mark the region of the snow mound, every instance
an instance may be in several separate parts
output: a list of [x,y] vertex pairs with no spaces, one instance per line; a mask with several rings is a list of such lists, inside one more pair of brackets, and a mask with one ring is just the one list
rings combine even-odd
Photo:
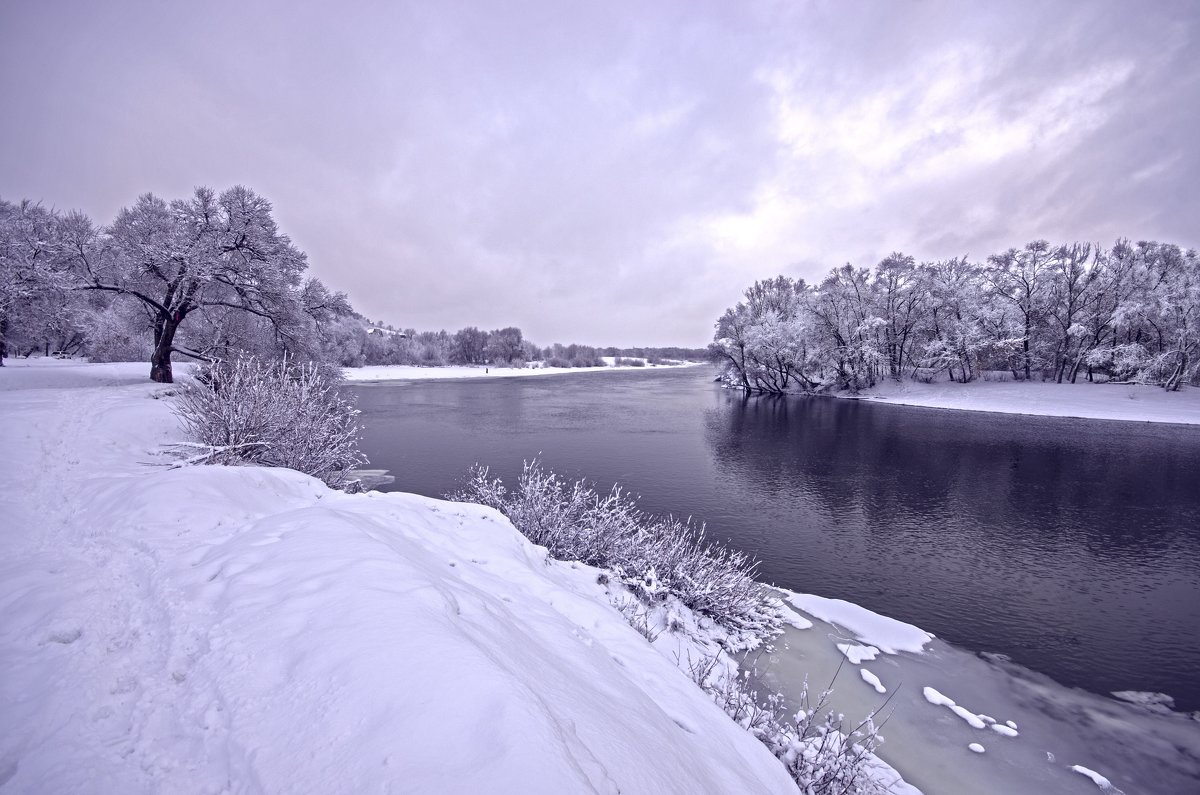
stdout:
[[844,628],[852,633],[862,644],[873,646],[884,653],[893,654],[903,651],[916,653],[923,651],[925,645],[933,639],[932,635],[912,625],[874,612],[852,603],[837,599],[831,599],[809,594],[786,592],[788,600],[793,606],[821,620]]
[[1080,765],[1073,765],[1070,770],[1085,776],[1090,779],[1102,790],[1109,790],[1113,789],[1110,780],[1095,771]]
[[884,694],[888,691],[878,677],[868,669],[860,668],[860,673],[861,677],[866,683],[874,688],[877,693]]
[[835,644],[838,649],[847,659],[852,664],[857,665],[866,660],[876,660],[880,650],[873,646],[864,646],[859,644],[841,643]]
[[1011,721],[1001,724],[989,715],[973,713],[933,687],[925,686],[923,690],[923,695],[926,701],[936,706],[942,706],[947,708],[974,729],[982,729],[989,728],[1006,737],[1017,737],[1019,733],[1016,729],[1016,724]]

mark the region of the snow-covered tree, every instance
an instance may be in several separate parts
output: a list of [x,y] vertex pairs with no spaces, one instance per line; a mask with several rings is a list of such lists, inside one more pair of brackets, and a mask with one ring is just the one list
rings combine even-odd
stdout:
[[1044,317],[1044,294],[1047,286],[1052,250],[1048,241],[1038,240],[1030,243],[1020,250],[1014,248],[989,258],[990,266],[983,273],[991,289],[993,295],[1016,309],[1019,328],[1017,335],[1021,342],[1021,365],[1025,379],[1029,381],[1035,368],[1040,369],[1042,362],[1036,354],[1035,335]]
[[855,390],[874,385],[880,376],[885,357],[880,341],[880,330],[886,322],[875,313],[875,303],[869,270],[847,264],[830,272],[829,276],[821,283],[809,305],[825,362],[835,375],[837,387]]
[[0,365],[8,354],[13,333],[27,345],[64,334],[74,336],[72,311],[57,271],[59,236],[59,217],[35,202],[23,201],[15,204],[0,199]]
[[460,364],[484,364],[486,356],[488,336],[486,332],[474,327],[468,327],[460,330],[454,334],[451,347],[451,361]]
[[494,364],[508,364],[521,359],[523,348],[523,338],[521,330],[515,327],[507,327],[489,332],[487,336],[486,355],[487,361]]
[[981,362],[985,354],[996,345],[996,340],[989,336],[984,318],[988,308],[982,293],[979,275],[980,269],[963,257],[926,264],[922,266],[929,297],[930,310],[927,319],[928,340],[925,345],[923,363],[928,368],[946,371],[951,379],[967,383],[977,377],[982,369]]
[[885,322],[880,328],[883,334],[883,348],[887,358],[888,372],[893,378],[899,378],[911,362],[912,348],[916,341],[920,323],[928,309],[928,291],[913,257],[894,252],[876,266],[873,287],[879,303],[879,314]]
[[166,383],[173,381],[171,354],[199,355],[176,342],[179,328],[193,313],[212,312],[219,328],[230,310],[263,319],[279,339],[298,342],[304,327],[301,277],[306,267],[306,257],[277,229],[269,201],[239,185],[218,195],[208,188],[198,188],[190,199],[167,202],[151,194],[144,195],[130,208],[123,209],[110,227],[99,233],[79,217],[67,235],[71,263],[84,289],[110,292],[139,301],[154,318],[150,379]]

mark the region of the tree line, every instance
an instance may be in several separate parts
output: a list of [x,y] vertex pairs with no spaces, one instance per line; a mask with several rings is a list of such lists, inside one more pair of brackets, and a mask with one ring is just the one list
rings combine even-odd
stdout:
[[710,356],[722,365],[726,381],[751,392],[780,393],[799,390],[861,390],[889,377],[967,382],[998,372],[1019,381],[1036,379],[1075,383],[1079,379],[1149,382],[1171,390],[1200,379],[1200,255],[1166,243],[1120,240],[1110,248],[1084,243],[1055,245],[1039,240],[975,262],[965,257],[917,263],[913,257],[894,252],[872,269],[843,265],[814,285],[784,276],[757,282],[717,320]]
[[248,355],[340,366],[376,364],[521,366],[534,361],[573,367],[602,365],[601,356],[640,356],[651,360],[699,358],[704,351],[683,349],[602,349],[581,345],[539,347],[523,337],[520,328],[423,332],[370,323],[353,309],[347,296],[306,275],[307,258],[276,225],[271,203],[248,188],[239,185],[219,193],[200,187],[188,198],[168,201],[147,193],[103,227],[79,212],[61,213],[31,201],[0,201],[0,366],[8,354],[86,355],[95,361],[149,360],[151,380],[170,383],[174,354],[211,362]]
[[484,365],[519,368],[535,362],[552,367],[593,367],[606,365],[602,357],[623,358],[655,364],[683,360],[701,361],[708,357],[704,348],[663,347],[651,348],[639,347],[625,348],[556,343],[543,347],[524,337],[520,328],[510,327],[488,331],[471,326],[452,333],[445,331],[418,331],[412,328],[398,329],[382,322],[374,323],[354,317],[330,330],[331,352],[338,364],[348,367],[371,365],[413,365],[417,366]]

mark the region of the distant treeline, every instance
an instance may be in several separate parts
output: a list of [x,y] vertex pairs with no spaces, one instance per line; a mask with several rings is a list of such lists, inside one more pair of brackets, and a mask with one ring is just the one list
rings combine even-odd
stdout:
[[448,365],[486,365],[502,367],[522,367],[535,362],[554,367],[593,367],[605,365],[602,356],[628,359],[623,364],[645,363],[656,364],[672,361],[704,361],[708,355],[705,348],[657,347],[620,348],[558,343],[543,347],[525,338],[519,328],[511,327],[487,331],[470,326],[456,332],[398,329],[384,322],[370,323],[356,317],[342,322],[330,330],[333,355],[341,366],[391,365],[443,366]]
[[791,390],[856,389],[872,386],[884,377],[969,381],[986,376],[1075,382],[1078,378],[1156,383],[1170,390],[1200,380],[1200,255],[1167,243],[1121,241],[1110,248],[1078,243],[1057,246],[1040,240],[975,262],[963,257],[918,264],[913,257],[895,253],[871,268],[838,267],[816,286],[784,276],[756,283],[718,320],[710,354],[723,365],[728,381],[749,391],[780,393]]
[[243,354],[336,366],[376,364],[521,366],[535,360],[558,366],[601,366],[601,356],[639,357],[651,361],[704,358],[704,350],[676,348],[598,348],[580,345],[534,346],[514,327],[485,331],[472,327],[453,333],[405,331],[369,322],[353,310],[345,294],[331,291],[317,279],[306,276],[307,258],[275,224],[271,203],[248,188],[237,186],[219,193],[199,187],[190,198],[168,201],[146,193],[107,225],[98,226],[80,212],[61,213],[30,201],[0,201],[0,357],[32,354],[85,355],[96,361],[148,360],[152,380],[171,382],[174,354],[210,361],[235,358]]

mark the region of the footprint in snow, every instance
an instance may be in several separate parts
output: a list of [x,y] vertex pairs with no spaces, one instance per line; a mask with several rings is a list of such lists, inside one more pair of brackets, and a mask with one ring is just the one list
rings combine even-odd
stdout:
[[63,627],[52,629],[49,633],[43,640],[40,645],[44,645],[48,643],[55,643],[64,645],[68,645],[73,643],[81,637],[83,631],[78,627]]

